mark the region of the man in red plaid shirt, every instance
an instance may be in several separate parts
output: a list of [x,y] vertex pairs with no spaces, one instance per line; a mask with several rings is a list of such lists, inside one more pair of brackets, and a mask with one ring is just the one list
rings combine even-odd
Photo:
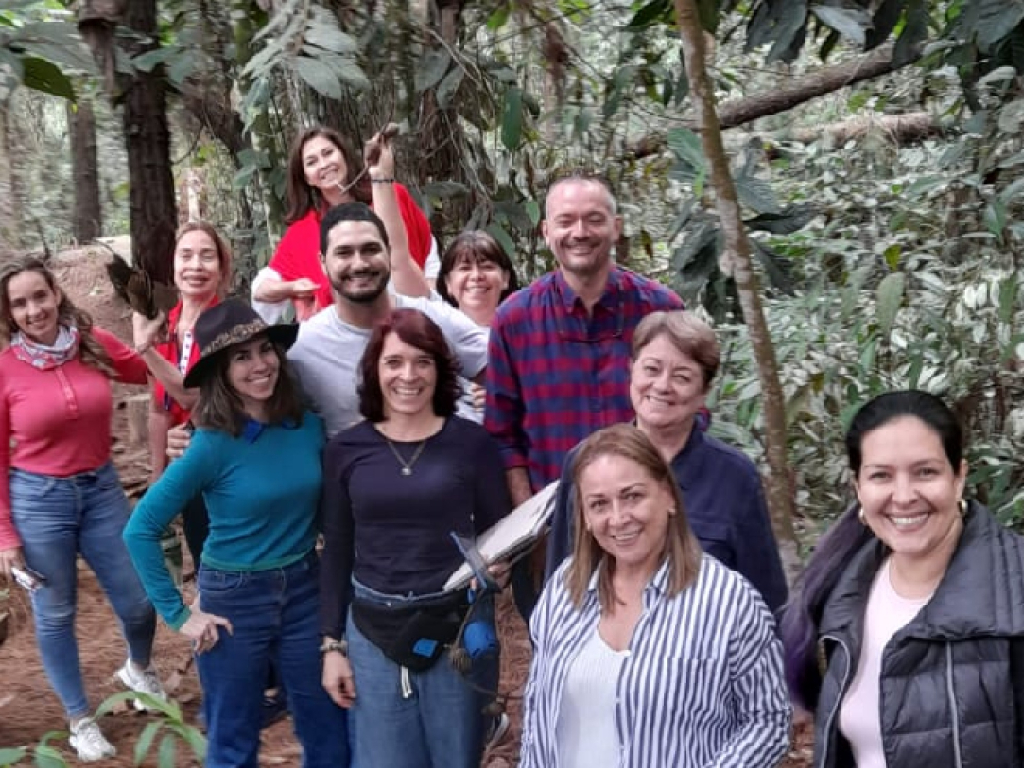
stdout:
[[[595,175],[578,174],[558,180],[549,188],[542,232],[560,267],[507,299],[498,310],[491,328],[487,364],[485,427],[498,441],[504,454],[508,485],[516,506],[560,476],[564,457],[576,444],[598,429],[634,419],[629,396],[630,349],[635,326],[651,311],[683,308],[682,299],[659,283],[615,265],[611,254],[623,227],[609,183]],[[516,597],[524,617],[529,611],[520,588]]]

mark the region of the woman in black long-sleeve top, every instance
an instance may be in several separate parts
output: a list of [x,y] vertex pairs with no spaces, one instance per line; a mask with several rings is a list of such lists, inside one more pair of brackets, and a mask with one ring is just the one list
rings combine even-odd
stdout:
[[393,768],[474,768],[479,765],[488,719],[483,712],[497,685],[497,647],[478,655],[465,675],[453,664],[452,655],[466,657],[479,650],[465,640],[464,624],[493,623],[492,595],[477,598],[468,622],[464,621],[474,598],[465,590],[443,594],[443,584],[464,560],[450,534],[473,536],[487,529],[512,509],[498,447],[480,426],[454,415],[459,392],[458,369],[438,326],[417,310],[399,309],[375,329],[361,363],[360,411],[367,420],[338,434],[324,451],[324,547],[322,574],[322,629],[324,636],[324,685],[339,704],[352,710],[356,764]]

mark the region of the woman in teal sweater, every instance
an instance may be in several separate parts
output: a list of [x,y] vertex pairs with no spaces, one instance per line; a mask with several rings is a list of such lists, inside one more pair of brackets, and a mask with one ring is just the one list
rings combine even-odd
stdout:
[[[194,328],[201,355],[185,378],[185,387],[199,387],[200,397],[192,416],[198,429],[185,455],[171,465],[138,505],[124,534],[132,559],[155,608],[170,627],[190,638],[197,657],[209,743],[207,768],[257,768],[263,686],[272,659],[281,675],[307,768],[347,768],[349,761],[345,712],[331,701],[320,682],[318,560],[315,549],[324,429],[320,417],[305,410],[287,369],[284,351],[295,340],[298,326],[267,326],[246,304],[233,299],[204,311]],[[199,598],[187,607],[164,564],[159,540],[163,531],[189,501],[201,493],[209,510],[210,527],[198,575]]]

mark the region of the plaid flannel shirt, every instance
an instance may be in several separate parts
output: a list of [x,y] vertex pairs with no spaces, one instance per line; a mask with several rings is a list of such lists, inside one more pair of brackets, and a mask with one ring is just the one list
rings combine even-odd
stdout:
[[560,476],[565,454],[593,431],[634,418],[629,392],[630,353],[634,330],[644,316],[656,310],[682,309],[683,303],[677,295],[660,284],[617,266],[610,273],[607,287],[591,315],[559,271],[551,272],[510,297],[499,308],[491,328],[487,364],[485,427],[500,443],[506,468],[527,467],[534,492]]

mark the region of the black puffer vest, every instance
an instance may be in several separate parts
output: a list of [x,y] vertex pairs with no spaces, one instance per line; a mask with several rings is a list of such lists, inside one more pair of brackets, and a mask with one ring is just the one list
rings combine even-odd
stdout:
[[[888,768],[1022,768],[1024,764],[1024,538],[1002,527],[986,508],[972,503],[965,518],[963,533],[943,579],[930,601],[909,624],[897,632],[885,647],[882,660],[879,703],[883,744]],[[840,703],[856,673],[860,653],[865,607],[873,579],[888,550],[876,539],[862,548],[844,571],[826,603],[819,629],[820,657],[825,672],[816,716],[815,768],[853,768],[850,749],[838,729]]]

